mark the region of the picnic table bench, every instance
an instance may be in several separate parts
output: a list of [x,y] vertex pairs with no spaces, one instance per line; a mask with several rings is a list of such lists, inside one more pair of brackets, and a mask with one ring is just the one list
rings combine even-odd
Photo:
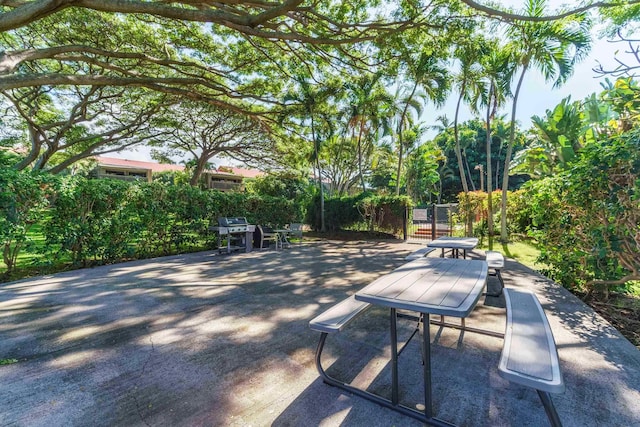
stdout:
[[406,255],[405,260],[410,261],[420,258],[425,257],[430,253],[436,249],[426,246],[414,251],[407,256]]
[[500,271],[504,268],[504,256],[500,252],[494,251],[486,251],[485,259],[487,263],[489,268],[494,270],[494,272],[488,274],[497,277],[500,285],[500,287],[498,291],[494,293],[486,293],[490,296],[497,297],[501,295],[503,291],[504,287],[504,282]]
[[346,299],[330,308],[310,321],[310,328],[324,334],[332,333],[340,331],[359,315],[369,308],[370,304],[366,302],[356,300],[354,294]]
[[562,393],[565,388],[560,368],[559,360],[553,335],[544,311],[535,295],[529,291],[509,289],[504,289],[507,316],[504,343],[499,365],[499,374],[509,381],[535,389],[538,393],[550,422],[554,426],[562,426],[559,417],[551,399],[549,393]]

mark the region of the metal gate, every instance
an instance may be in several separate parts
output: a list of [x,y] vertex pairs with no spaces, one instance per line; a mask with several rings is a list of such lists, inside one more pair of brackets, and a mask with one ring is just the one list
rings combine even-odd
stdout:
[[407,241],[430,241],[442,236],[451,236],[455,227],[455,219],[454,215],[457,211],[458,204],[433,204],[426,207],[407,208],[407,212],[405,216],[404,239]]

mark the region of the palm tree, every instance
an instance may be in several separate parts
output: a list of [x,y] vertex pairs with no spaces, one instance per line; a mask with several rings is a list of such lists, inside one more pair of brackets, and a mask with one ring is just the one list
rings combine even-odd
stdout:
[[493,217],[492,194],[493,185],[492,180],[491,148],[492,146],[491,121],[496,115],[500,107],[505,103],[506,97],[510,95],[509,86],[512,73],[510,54],[509,50],[502,47],[496,42],[493,49],[486,55],[482,58],[483,74],[483,78],[486,90],[477,94],[476,103],[477,106],[484,106],[486,109],[486,117],[485,121],[486,131],[486,151],[487,155],[486,162],[486,175],[487,179],[486,186],[487,190],[488,206],[487,212],[488,238],[489,248],[492,249],[493,245]]
[[410,58],[407,65],[409,76],[413,83],[407,95],[401,101],[400,116],[397,123],[398,148],[399,148],[396,190],[396,195],[399,195],[400,189],[403,156],[404,152],[403,135],[403,130],[411,123],[407,123],[407,115],[410,107],[414,109],[417,115],[421,114],[421,108],[417,109],[414,102],[419,86],[424,90],[418,96],[423,99],[428,97],[437,107],[441,107],[446,100],[450,87],[450,81],[447,69],[443,65],[441,59],[430,52],[421,52],[417,60]]
[[[509,179],[509,168],[515,140],[516,111],[519,93],[526,73],[530,67],[534,67],[542,73],[546,81],[554,80],[554,87],[561,86],[572,73],[575,65],[587,55],[590,49],[590,24],[585,15],[577,15],[562,20],[541,22],[523,22],[512,25],[507,29],[507,34],[512,41],[511,46],[515,63],[521,70],[514,94],[511,115],[511,129],[506,154],[503,177],[501,204],[501,239],[504,243],[508,240],[506,222],[506,208]],[[544,14],[546,0],[528,0],[526,14],[533,17],[538,17]]]
[[403,162],[406,151],[409,147],[405,137],[404,130],[414,125],[414,119],[409,110],[413,110],[418,117],[422,114],[422,105],[426,96],[425,94],[417,91],[417,84],[413,84],[411,88],[403,84],[399,87],[394,100],[393,110],[397,114],[396,123],[396,135],[397,139],[398,155],[396,177],[396,195],[400,195],[400,187]]
[[460,141],[458,121],[461,103],[464,99],[467,103],[471,103],[475,94],[482,92],[484,90],[481,72],[480,58],[487,52],[487,46],[484,38],[475,38],[468,43],[459,45],[456,50],[455,55],[460,64],[460,68],[455,78],[459,93],[455,113],[453,125],[454,126],[455,152],[458,161],[460,177],[465,195],[469,192],[467,180],[463,166],[462,151]]
[[363,143],[372,142],[372,138],[380,128],[389,129],[389,118],[388,113],[393,102],[393,97],[389,95],[381,82],[382,73],[363,75],[353,82],[344,85],[347,90],[348,126],[352,131],[352,136],[357,142],[358,170],[362,191],[366,190],[363,171],[363,159],[364,151]]
[[[475,186],[470,173],[468,163],[465,156],[465,164],[463,161],[458,122],[460,107],[464,99],[468,104],[472,102],[473,94],[482,92],[482,88],[483,82],[481,78],[480,59],[486,51],[487,47],[484,38],[477,37],[473,39],[468,43],[460,44],[454,53],[459,63],[460,68],[455,78],[459,93],[455,113],[453,125],[454,129],[454,149],[458,163],[458,169],[465,198],[468,197],[469,188],[467,181],[467,175],[475,191]],[[467,229],[466,234],[471,235],[473,217],[469,214],[465,221]],[[466,166],[468,175],[465,173],[464,163]]]
[[286,94],[284,98],[285,102],[290,103],[289,112],[296,111],[302,115],[302,121],[310,119],[310,127],[313,144],[313,152],[312,161],[314,165],[314,173],[318,181],[320,200],[320,205],[321,233],[326,231],[324,204],[324,189],[322,181],[322,172],[319,159],[320,144],[321,143],[316,123],[316,116],[324,103],[337,92],[336,86],[331,84],[317,85],[313,85],[306,76],[298,76],[296,79],[297,87]]
[[396,133],[398,149],[398,164],[396,172],[396,195],[400,195],[400,179],[402,172],[402,163],[406,152],[405,148],[409,148],[405,139],[404,130],[414,125],[414,118],[410,111],[412,111],[419,117],[422,113],[422,106],[426,97],[424,93],[417,91],[417,84],[413,84],[412,87],[405,85],[401,85],[397,90],[392,108],[396,116]]

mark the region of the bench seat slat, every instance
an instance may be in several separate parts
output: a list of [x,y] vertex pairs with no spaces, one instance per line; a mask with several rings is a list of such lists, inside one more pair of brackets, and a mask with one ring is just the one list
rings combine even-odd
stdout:
[[309,325],[312,330],[327,333],[332,333],[340,331],[350,322],[369,308],[370,304],[366,302],[356,300],[353,295],[348,298],[335,305],[322,313],[310,321]]
[[552,332],[543,309],[533,292],[510,289],[504,289],[507,308],[507,320],[504,344],[499,366],[499,374],[507,380],[539,390],[554,393],[562,393],[565,388],[560,369],[558,356]]
[[406,256],[405,260],[410,261],[424,257],[425,257],[430,253],[435,250],[435,248],[427,247],[423,247],[411,253],[407,256]]
[[489,267],[489,268],[500,269],[504,268],[504,257],[500,252],[494,251],[486,251],[486,261]]

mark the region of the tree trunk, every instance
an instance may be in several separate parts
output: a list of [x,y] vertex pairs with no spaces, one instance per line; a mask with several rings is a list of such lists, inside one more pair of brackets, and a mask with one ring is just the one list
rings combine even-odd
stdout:
[[361,143],[362,139],[362,135],[364,131],[364,118],[361,118],[360,122],[360,126],[358,138],[357,142],[358,152],[358,169],[360,181],[361,181],[362,191],[366,191],[364,179],[362,171],[362,147]]
[[492,101],[494,90],[494,85],[492,82],[489,93],[489,100],[487,104],[486,127],[486,147],[487,157],[486,161],[487,187],[487,203],[488,201],[487,212],[488,240],[489,250],[493,249],[493,232],[494,226],[493,221],[492,198],[492,177],[491,154],[491,130],[490,126],[491,120]]
[[316,163],[316,167],[319,187],[320,201],[320,213],[321,225],[320,232],[326,232],[325,215],[324,198],[324,189],[322,181],[322,174],[320,166],[319,157],[318,143],[315,130],[315,124],[313,116],[313,111],[311,111],[311,116],[312,136],[314,147],[314,152]]
[[403,143],[402,138],[400,133],[399,136],[399,152],[397,169],[396,184],[396,189],[395,193],[397,197],[400,193],[400,177],[402,168],[403,148]]
[[474,181],[473,181],[469,165],[468,159],[465,152],[464,156],[464,160],[467,173],[470,182],[472,187],[472,191],[476,191],[476,189]]
[[507,194],[509,182],[509,171],[513,148],[515,143],[515,134],[516,112],[518,98],[528,64],[525,64],[518,82],[514,95],[512,109],[512,115],[511,119],[509,141],[505,157],[501,201],[501,243],[507,243],[508,239],[506,211],[507,211]]
[[190,184],[192,187],[196,187],[201,176],[203,171],[204,171],[206,163],[208,159],[203,153],[198,160],[195,167],[194,171],[190,180]]
[[459,98],[457,104],[455,112],[454,121],[455,152],[458,163],[460,177],[464,192],[466,196],[469,191],[465,173],[464,168],[459,138],[458,124],[458,120],[460,105],[463,97],[464,85],[463,84]]
[[32,126],[27,126],[29,127],[29,131],[31,143],[31,148],[27,156],[15,165],[15,170],[24,170],[35,161],[38,157],[42,148],[42,144],[40,139],[37,133]]
[[400,192],[400,180],[402,168],[403,158],[403,141],[402,134],[404,122],[406,115],[408,111],[409,104],[416,92],[418,85],[417,81],[413,88],[411,93],[407,99],[398,125],[399,154],[398,161],[397,175],[396,182],[396,196],[399,196]]
[[[469,191],[466,178],[460,146],[458,126],[458,119],[460,106],[465,88],[465,83],[463,82],[456,107],[454,119],[454,128],[455,150],[461,182],[464,194],[465,202],[468,206]],[[472,214],[469,210],[465,219],[466,231],[467,236],[472,236],[473,221]]]

